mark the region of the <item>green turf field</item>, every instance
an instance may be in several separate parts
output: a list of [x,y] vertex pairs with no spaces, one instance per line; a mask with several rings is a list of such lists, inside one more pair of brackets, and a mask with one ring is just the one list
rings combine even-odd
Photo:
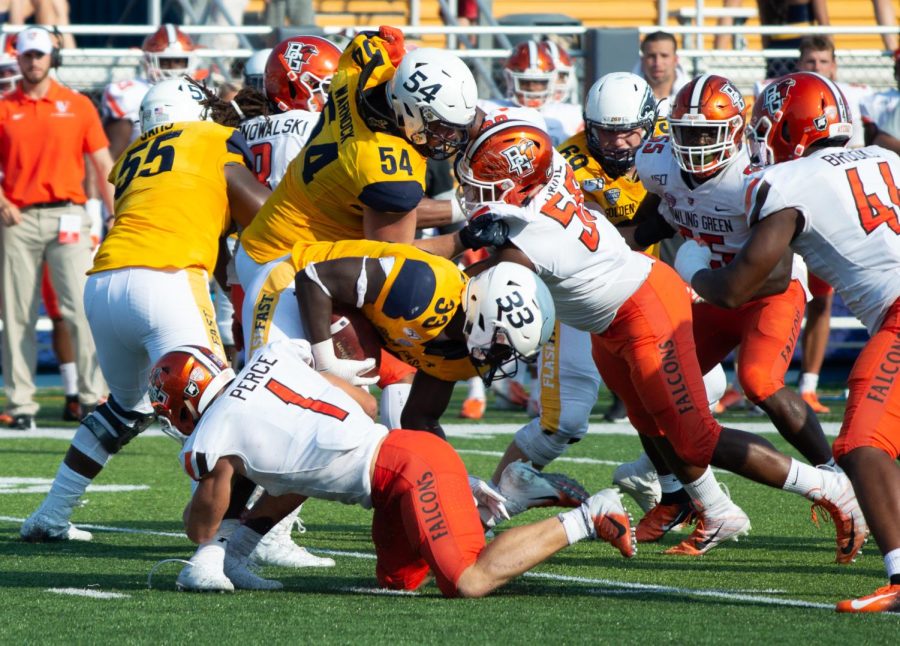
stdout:
[[[730,543],[697,560],[659,554],[680,537],[671,536],[661,545],[641,545],[636,559],[624,561],[607,544],[584,542],[566,550],[486,600],[443,600],[433,586],[415,595],[386,595],[374,590],[372,550],[368,535],[369,511],[314,500],[304,507],[303,518],[309,532],[300,540],[311,549],[334,555],[337,567],[323,570],[264,569],[264,574],[284,581],[284,592],[195,595],[173,590],[180,564],[162,565],[147,590],[147,573],[160,559],[189,557],[193,547],[181,533],[180,515],[188,496],[188,482],[177,461],[178,446],[165,437],[143,437],[130,444],[97,479],[96,485],[132,485],[129,491],[90,491],[74,518],[77,523],[103,526],[91,543],[32,545],[18,541],[18,522],[42,500],[39,481],[12,481],[13,477],[50,480],[69,442],[59,439],[0,439],[0,609],[4,643],[195,643],[199,644],[296,643],[406,643],[423,644],[504,642],[603,643],[657,643],[667,641],[698,643],[897,643],[899,616],[841,616],[830,608],[837,599],[869,593],[884,582],[883,564],[874,544],[867,545],[860,560],[849,567],[834,565],[833,527],[827,522],[818,528],[809,521],[809,504],[799,497],[778,493],[727,474],[719,476],[753,521],[753,532],[739,543]],[[608,486],[615,463],[635,457],[639,442],[631,435],[593,435],[576,445],[553,467],[579,478],[591,491]],[[488,477],[511,436],[490,433],[487,424],[523,421],[521,414],[491,412],[474,434],[450,438],[473,473]],[[38,424],[56,426],[62,399],[52,391],[44,396],[45,407]],[[66,588],[116,594],[111,598],[75,596],[58,592]],[[551,510],[533,510],[514,520],[521,523],[549,516]],[[727,417],[733,426],[759,419],[736,413]],[[826,421],[839,421],[839,407]],[[632,513],[640,510],[628,499]]]

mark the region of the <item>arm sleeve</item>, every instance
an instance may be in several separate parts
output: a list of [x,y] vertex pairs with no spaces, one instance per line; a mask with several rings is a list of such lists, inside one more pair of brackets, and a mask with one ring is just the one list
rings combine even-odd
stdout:
[[362,203],[376,211],[388,213],[407,213],[416,207],[424,195],[424,189],[418,181],[391,181],[375,182],[364,187],[358,197]]
[[241,163],[251,169],[254,169],[253,156],[245,139],[239,130],[235,129],[226,142],[226,149],[228,154],[225,163]]

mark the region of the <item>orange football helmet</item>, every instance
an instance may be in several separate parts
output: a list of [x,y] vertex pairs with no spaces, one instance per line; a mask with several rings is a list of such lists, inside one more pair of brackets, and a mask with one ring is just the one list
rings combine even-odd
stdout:
[[467,148],[457,165],[457,173],[460,181],[463,205],[467,212],[475,209],[478,205],[491,202],[502,202],[517,206],[522,205],[546,184],[552,172],[553,146],[548,134],[533,124],[520,120],[500,121],[484,129]]
[[285,39],[273,49],[266,63],[264,77],[264,85],[266,96],[280,111],[284,112],[295,109],[317,112],[321,111],[327,102],[331,79],[336,71],[341,54],[341,50],[327,39],[316,36],[300,36]]
[[797,72],[776,79],[763,89],[755,102],[750,122],[748,136],[753,164],[769,165],[801,157],[813,143],[826,139],[837,146],[845,145],[853,132],[851,115],[846,99],[835,83],[820,75],[812,72]]
[[17,57],[16,44],[16,34],[0,34],[0,95],[14,89],[16,84],[22,77]]
[[746,106],[743,96],[733,83],[724,77],[708,74],[693,79],[676,94],[669,118],[673,152],[680,167],[685,171],[699,177],[709,177],[731,162],[742,145],[742,137],[745,126],[744,113]]
[[171,78],[179,78],[185,74],[192,75],[197,67],[196,57],[192,52],[197,48],[190,37],[185,34],[176,26],[172,24],[164,24],[153,33],[146,37],[142,45],[144,56],[143,64],[147,78],[152,83]]
[[504,73],[507,95],[513,102],[524,107],[539,108],[548,101],[554,89],[556,73],[550,48],[546,42],[527,41],[518,44],[504,64]]
[[566,102],[572,97],[576,83],[576,78],[574,65],[570,55],[566,48],[551,40],[547,40],[546,44],[551,55],[553,62],[556,76],[553,85],[552,100],[555,102]]
[[156,414],[168,420],[174,428],[186,436],[192,433],[197,422],[218,393],[235,377],[234,371],[209,349],[191,344],[178,347],[162,356],[155,364],[150,372],[149,398]]

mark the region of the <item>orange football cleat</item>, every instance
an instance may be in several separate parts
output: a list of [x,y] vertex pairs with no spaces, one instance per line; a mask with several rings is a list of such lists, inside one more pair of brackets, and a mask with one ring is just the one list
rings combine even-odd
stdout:
[[835,611],[845,613],[882,612],[887,612],[900,613],[900,585],[893,585],[889,584],[878,589],[871,594],[857,599],[849,599],[838,602]]
[[605,489],[590,497],[586,502],[598,538],[612,544],[624,558],[631,558],[635,556],[637,549],[635,535],[631,523],[631,516],[627,512],[622,504],[620,494],[614,489]]
[[744,402],[744,395],[738,391],[733,387],[729,386],[725,391],[719,401],[715,404],[714,414],[720,414],[741,404]]
[[801,393],[801,397],[805,403],[807,403],[816,414],[827,414],[831,412],[829,407],[822,404],[819,400],[816,392],[812,391]]
[[664,552],[666,554],[690,556],[701,556],[721,543],[727,540],[737,541],[739,537],[747,534],[751,528],[749,519],[742,509],[728,499],[725,504],[707,511],[701,510],[698,515],[699,519],[694,532],[685,540]]
[[463,402],[459,416],[462,418],[476,420],[482,419],[486,409],[486,401],[483,399],[468,398]]
[[693,523],[696,519],[696,515],[690,503],[677,503],[675,504],[658,504],[651,508],[639,522],[636,529],[636,538],[639,543],[659,541],[666,533],[683,525]]

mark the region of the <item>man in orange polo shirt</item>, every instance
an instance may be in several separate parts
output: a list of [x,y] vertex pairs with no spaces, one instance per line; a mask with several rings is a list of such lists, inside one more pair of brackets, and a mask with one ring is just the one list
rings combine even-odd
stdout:
[[18,34],[17,51],[22,78],[15,90],[0,99],[0,166],[4,170],[0,198],[0,220],[2,235],[2,276],[3,344],[2,367],[9,414],[14,418],[9,427],[24,430],[32,429],[39,406],[34,399],[34,375],[36,360],[37,287],[40,281],[42,260],[47,261],[59,299],[60,309],[71,330],[76,349],[80,404],[89,412],[106,392],[84,311],[83,298],[86,271],[91,267],[90,218],[83,207],[87,199],[83,187],[86,154],[95,168],[102,197],[112,213],[113,188],[105,180],[113,164],[98,114],[88,98],[50,79],[54,45],[49,31],[35,26]]

